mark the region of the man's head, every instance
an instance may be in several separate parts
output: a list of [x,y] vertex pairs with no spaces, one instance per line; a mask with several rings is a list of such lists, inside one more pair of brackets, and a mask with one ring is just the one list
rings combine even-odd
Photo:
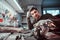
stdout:
[[41,16],[41,15],[38,10],[37,8],[33,7],[29,10],[30,12],[32,17],[36,19],[40,18]]

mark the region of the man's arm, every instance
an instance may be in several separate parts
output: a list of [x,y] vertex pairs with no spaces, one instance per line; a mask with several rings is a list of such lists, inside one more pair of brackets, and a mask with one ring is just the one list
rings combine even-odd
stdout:
[[27,23],[30,30],[33,28],[33,24],[31,22],[30,17],[31,15],[29,11],[27,13]]
[[33,24],[31,22],[30,18],[27,18],[27,23],[30,30],[33,28]]

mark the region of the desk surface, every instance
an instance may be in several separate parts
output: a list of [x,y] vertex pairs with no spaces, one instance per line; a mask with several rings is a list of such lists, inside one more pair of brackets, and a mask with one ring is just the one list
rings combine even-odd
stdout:
[[0,27],[0,32],[20,32],[24,29],[22,28],[20,28],[12,27]]

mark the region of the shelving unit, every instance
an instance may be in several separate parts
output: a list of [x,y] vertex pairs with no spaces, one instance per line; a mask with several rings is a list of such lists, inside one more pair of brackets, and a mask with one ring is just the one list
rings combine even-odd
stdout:
[[22,27],[27,27],[27,22],[26,15],[22,15],[22,17],[21,24],[24,26]]

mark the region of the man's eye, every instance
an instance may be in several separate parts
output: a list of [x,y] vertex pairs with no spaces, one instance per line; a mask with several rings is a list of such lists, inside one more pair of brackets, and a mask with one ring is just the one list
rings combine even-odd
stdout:
[[36,13],[38,11],[33,12]]
[[32,15],[34,14],[33,12]]
[[36,13],[36,12],[37,11],[33,12]]

